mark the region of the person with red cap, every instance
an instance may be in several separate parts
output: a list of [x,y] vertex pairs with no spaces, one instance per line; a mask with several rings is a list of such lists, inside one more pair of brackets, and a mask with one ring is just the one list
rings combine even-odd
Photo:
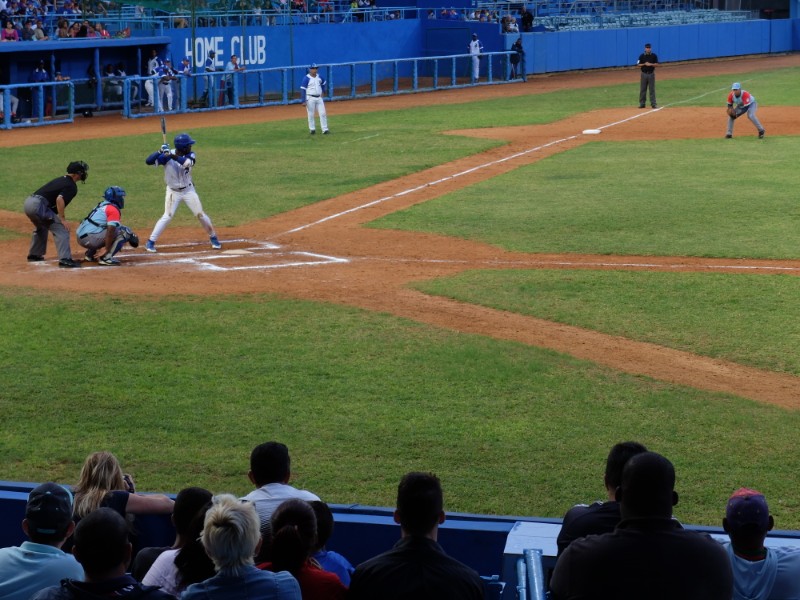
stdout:
[[731,540],[726,546],[731,562],[734,579],[734,600],[773,600],[793,598],[800,598],[800,547],[765,547],[764,542],[768,532],[774,528],[774,519],[770,514],[766,498],[761,492],[746,488],[741,488],[732,494],[727,504],[723,525]]

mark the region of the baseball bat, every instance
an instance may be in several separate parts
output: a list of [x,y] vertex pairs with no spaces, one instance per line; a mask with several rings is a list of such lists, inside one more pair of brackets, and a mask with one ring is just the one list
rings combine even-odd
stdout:
[[166,126],[166,120],[165,116],[162,116],[160,120],[161,126],[161,130],[162,134],[163,144],[167,145]]

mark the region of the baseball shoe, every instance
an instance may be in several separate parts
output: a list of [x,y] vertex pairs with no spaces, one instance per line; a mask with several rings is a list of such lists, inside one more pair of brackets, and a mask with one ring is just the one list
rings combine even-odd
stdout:
[[730,139],[732,138],[732,134],[726,134],[725,137],[726,139]]
[[58,262],[60,268],[78,268],[82,265],[70,258],[68,259],[62,259]]
[[322,131],[323,135],[327,135],[331,133],[330,132],[329,130]]
[[219,249],[222,247],[221,244],[218,239],[217,236],[210,236],[211,247],[214,249]]
[[315,135],[316,133],[316,131],[314,130],[310,130],[310,135]]
[[658,107],[658,105],[654,104],[652,105],[651,106],[652,109],[657,109]]
[[44,256],[38,255],[28,255],[27,257],[27,261],[30,262],[36,262],[45,261]]
[[145,247],[146,251],[153,253],[157,252],[154,241],[148,239],[148,240]]
[[98,260],[98,264],[105,266],[118,266],[122,263],[117,259],[111,256],[108,257],[104,256]]
[[96,250],[87,250],[85,253],[84,259],[82,259],[86,262],[95,262],[97,261],[96,254]]
[[758,134],[758,138],[761,139],[763,139],[765,135],[765,130],[760,130]]
[[640,104],[639,107],[641,109],[645,108],[647,107],[643,104]]

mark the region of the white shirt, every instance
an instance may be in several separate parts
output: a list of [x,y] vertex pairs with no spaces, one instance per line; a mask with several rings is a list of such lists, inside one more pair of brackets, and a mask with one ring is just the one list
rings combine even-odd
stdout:
[[166,592],[178,598],[183,588],[178,585],[178,573],[175,563],[175,558],[178,553],[178,549],[168,549],[160,554],[156,559],[142,580],[143,585],[152,585],[159,586]]
[[470,54],[475,55],[480,54],[483,48],[479,40],[475,39],[469,42],[469,50]]
[[322,96],[323,92],[322,79],[319,75],[315,76],[307,75],[308,79],[305,86],[307,96]]
[[260,518],[262,532],[269,531],[269,526],[272,514],[278,506],[286,500],[296,498],[307,501],[318,501],[321,499],[314,494],[306,490],[299,490],[287,484],[275,483],[271,483],[263,486],[246,495],[243,499],[252,502],[255,506]]

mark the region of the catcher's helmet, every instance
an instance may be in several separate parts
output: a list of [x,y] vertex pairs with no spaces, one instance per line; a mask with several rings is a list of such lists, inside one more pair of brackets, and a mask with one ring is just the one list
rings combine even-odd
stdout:
[[88,175],[88,164],[83,161],[72,161],[68,166],[66,172],[69,174],[81,174],[80,181],[85,181]]
[[197,142],[191,138],[189,134],[183,133],[178,135],[174,139],[174,147],[178,150],[185,151],[190,149],[192,145]]
[[106,189],[103,196],[105,200],[115,205],[120,209],[124,209],[124,200],[126,193],[124,189],[120,187],[116,186],[111,186]]

